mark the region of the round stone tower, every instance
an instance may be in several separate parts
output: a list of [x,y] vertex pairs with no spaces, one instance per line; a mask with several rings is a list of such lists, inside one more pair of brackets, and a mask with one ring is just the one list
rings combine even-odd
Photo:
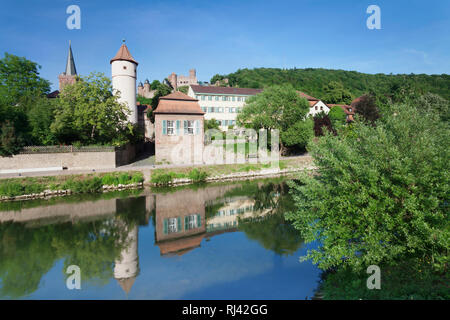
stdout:
[[138,62],[132,57],[125,43],[123,43],[116,55],[110,62],[112,71],[112,85],[115,92],[120,91],[120,102],[125,103],[131,112],[128,119],[131,123],[135,124],[138,122],[138,118],[136,102],[136,82]]

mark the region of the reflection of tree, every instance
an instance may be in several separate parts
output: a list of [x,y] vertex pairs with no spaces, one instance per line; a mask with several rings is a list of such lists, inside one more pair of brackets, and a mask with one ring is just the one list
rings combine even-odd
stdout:
[[271,250],[280,255],[289,255],[294,253],[302,246],[303,242],[299,234],[290,223],[286,222],[283,213],[277,213],[268,215],[259,220],[241,220],[238,226],[239,230],[245,232],[246,236],[250,239],[258,241],[265,249]]
[[253,210],[257,212],[265,211],[265,215],[257,220],[251,219],[239,220],[238,230],[245,232],[248,238],[258,241],[264,248],[271,250],[280,255],[287,255],[292,254],[298,250],[303,243],[299,234],[290,223],[285,221],[284,212],[288,211],[293,209],[293,202],[291,197],[288,192],[288,186],[282,182],[276,181],[263,184],[252,182],[244,184],[243,186],[232,190],[225,195],[228,196],[245,196],[254,201]]
[[[65,271],[69,265],[77,265],[81,268],[82,276],[82,281],[88,281],[95,284],[106,284],[113,275],[114,262],[120,255],[121,250],[128,245],[126,242],[128,231],[145,218],[145,197],[130,198],[118,205],[118,213],[115,218],[87,222],[67,223],[30,228],[20,223],[8,223],[0,224],[0,297],[19,298],[33,293],[38,287],[42,277],[49,271],[57,260],[64,259],[64,267],[62,271],[66,276]],[[117,219],[121,219],[121,223],[117,223]]]
[[38,288],[41,277],[51,269],[57,257],[55,252],[51,246],[52,233],[40,232],[36,233],[18,224],[7,223],[0,225],[0,233],[2,236],[0,243],[0,276],[1,282],[0,297],[18,298],[30,294]]

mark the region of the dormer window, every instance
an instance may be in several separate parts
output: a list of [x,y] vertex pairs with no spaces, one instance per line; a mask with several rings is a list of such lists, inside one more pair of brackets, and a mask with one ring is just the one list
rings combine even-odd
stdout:
[[123,69],[126,70],[128,68],[125,66],[123,66]]

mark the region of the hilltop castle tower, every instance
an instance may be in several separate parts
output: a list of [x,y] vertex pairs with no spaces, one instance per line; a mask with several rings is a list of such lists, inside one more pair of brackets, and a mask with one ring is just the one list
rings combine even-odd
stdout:
[[124,42],[114,58],[110,60],[112,72],[112,82],[113,90],[121,92],[119,101],[126,104],[131,111],[128,120],[135,125],[138,121],[138,116],[136,102],[136,83],[138,62],[134,60],[127,47]]
[[59,82],[59,90],[61,91],[65,85],[70,84],[74,84],[76,80],[77,76],[77,73],[71,47],[71,41],[69,41],[69,50],[68,55],[65,72],[64,72],[58,76]]

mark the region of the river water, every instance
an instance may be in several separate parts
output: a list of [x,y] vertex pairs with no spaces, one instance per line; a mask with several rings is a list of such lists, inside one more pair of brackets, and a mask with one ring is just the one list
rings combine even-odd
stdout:
[[[282,178],[165,188],[150,189],[19,202],[0,203],[0,299],[303,299],[312,297],[318,285],[320,270],[310,262],[299,262],[299,257],[305,254],[308,248],[290,224],[285,221],[283,213],[293,209],[286,182]],[[81,289],[69,289],[76,273],[66,273],[69,266],[79,267]]]

